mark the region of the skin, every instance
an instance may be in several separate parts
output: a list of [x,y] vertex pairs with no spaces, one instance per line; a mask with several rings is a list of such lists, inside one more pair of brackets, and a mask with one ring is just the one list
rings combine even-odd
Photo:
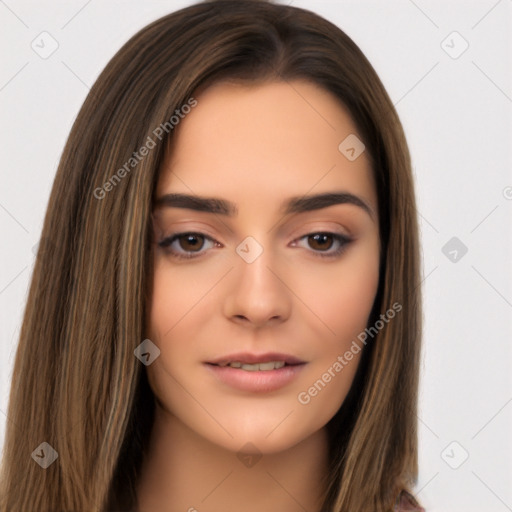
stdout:
[[[172,192],[226,199],[237,204],[238,215],[230,216],[175,207],[154,209],[154,270],[147,336],[162,352],[146,369],[158,405],[148,453],[143,465],[138,491],[140,512],[202,511],[320,511],[322,484],[328,458],[325,424],[335,415],[349,391],[361,354],[357,354],[306,404],[299,403],[298,394],[311,388],[365,329],[377,291],[379,272],[379,242],[377,194],[367,152],[350,162],[337,148],[341,141],[358,131],[344,106],[328,92],[309,82],[299,80],[249,85],[220,82],[197,95],[198,105],[180,122],[172,150],[163,163],[155,197]],[[281,389],[267,393],[243,392],[219,381],[203,363],[234,352],[279,352],[293,355],[307,362],[293,380]],[[372,214],[353,204],[338,204],[312,211],[283,216],[282,205],[287,198],[342,190],[358,196],[370,207]],[[195,239],[196,245],[187,244],[187,236],[173,243],[174,252],[199,251],[199,258],[179,260],[157,243],[174,233],[201,232],[215,241]],[[352,239],[339,256],[324,259],[318,254],[335,251],[341,245],[332,237],[319,244],[308,234],[338,233]],[[250,235],[264,248],[262,254],[249,264],[235,250]],[[237,455],[248,442],[260,458],[240,460]]]

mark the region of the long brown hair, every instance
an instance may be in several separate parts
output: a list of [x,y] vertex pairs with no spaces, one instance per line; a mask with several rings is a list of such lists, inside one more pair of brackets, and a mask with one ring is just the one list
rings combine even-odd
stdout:
[[[409,152],[399,118],[377,74],[354,42],[335,25],[309,11],[262,0],[214,0],[196,4],[158,19],[133,36],[115,55],[94,84],[75,121],[61,159],[51,193],[21,329],[12,380],[0,484],[0,512],[124,510],[136,507],[135,484],[152,423],[154,404],[144,368],[133,352],[145,337],[145,323],[152,271],[150,256],[152,199],[159,168],[177,126],[169,121],[199,90],[221,80],[256,81],[306,79],[330,91],[349,109],[370,156],[377,187],[382,254],[380,283],[370,319],[372,326],[396,301],[403,307],[398,316],[383,327],[367,345],[350,393],[328,426],[331,460],[324,510],[390,512],[399,493],[410,489],[417,475],[416,409],[421,331],[420,263],[417,218]],[[45,441],[58,453],[57,461],[43,470],[30,455]],[[150,138],[155,144],[142,158],[142,146],[150,147]]]

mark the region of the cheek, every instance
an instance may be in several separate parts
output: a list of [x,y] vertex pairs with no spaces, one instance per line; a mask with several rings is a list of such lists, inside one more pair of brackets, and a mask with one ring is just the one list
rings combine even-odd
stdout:
[[228,259],[220,260],[215,265],[205,265],[189,263],[182,265],[170,262],[166,256],[155,256],[152,292],[147,315],[148,337],[160,348],[160,355],[154,364],[147,367],[149,380],[160,388],[165,389],[165,393],[173,392],[176,387],[169,384],[185,383],[189,380],[188,367],[197,367],[198,361],[204,354],[205,347],[212,339],[212,328],[210,324],[219,316],[219,302],[214,297],[222,285],[222,279],[226,277],[232,265]]
[[[163,342],[174,337],[185,325],[189,334],[191,329],[198,328],[202,325],[201,321],[213,314],[214,305],[208,299],[208,295],[229,268],[223,261],[216,267],[190,264],[180,265],[172,264],[163,256],[156,258],[153,277],[153,285],[150,306],[148,310],[147,324],[149,328],[149,338],[153,337]],[[190,320],[196,316],[196,321]]]
[[[204,337],[205,319],[212,317],[214,305],[208,299],[208,293],[219,279],[215,272],[204,273],[201,266],[188,265],[176,266],[162,258],[155,263],[150,307],[148,311],[147,324],[149,329],[147,335],[160,349],[160,355],[146,370],[151,389],[161,404],[167,410],[185,419],[190,412],[191,402],[189,392],[196,396],[200,396],[200,389],[195,388],[194,381],[190,382],[190,368],[196,368],[198,356],[197,349]],[[195,411],[196,416],[204,420],[201,416],[201,411]]]
[[201,305],[201,297],[204,296],[206,284],[199,286],[197,276],[190,275],[168,264],[164,258],[157,259],[154,270],[152,294],[147,320],[148,329],[147,336],[160,348],[160,356],[147,369],[148,377],[152,388],[158,398],[165,403],[169,401],[169,393],[176,389],[177,383],[182,381],[180,370],[185,364],[190,354],[190,341],[194,339],[201,323],[190,321]]
[[365,331],[378,288],[379,272],[378,241],[374,240],[358,246],[357,250],[350,251],[334,265],[317,266],[318,272],[297,272],[297,292],[307,298],[306,303],[315,314],[306,315],[309,329],[315,339],[315,358],[307,373],[304,385],[297,396],[298,403],[307,410],[310,417],[321,423],[331,419],[343,402],[352,384],[365,345],[358,336]]
[[350,345],[351,339],[365,329],[377,293],[379,277],[379,265],[378,238],[358,242],[343,255],[339,261],[302,269],[298,268],[295,279],[297,293],[316,315],[317,331],[322,334],[324,354],[332,354],[331,347],[334,351],[343,349],[346,344]]

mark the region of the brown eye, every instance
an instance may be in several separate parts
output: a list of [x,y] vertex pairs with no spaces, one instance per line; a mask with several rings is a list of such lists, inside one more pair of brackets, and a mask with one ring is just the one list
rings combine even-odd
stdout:
[[205,241],[205,237],[201,235],[197,234],[184,234],[177,237],[179,244],[180,248],[187,252],[194,252],[200,250],[203,246]]
[[322,258],[336,258],[342,255],[352,241],[353,239],[337,233],[325,232],[318,232],[305,235],[299,239],[299,246],[309,249],[313,254]]
[[308,236],[308,239],[310,247],[316,250],[327,250],[331,248],[334,242],[334,238],[332,234],[326,233],[319,233],[313,234]]
[[206,235],[199,233],[187,232],[189,233],[178,233],[168,237],[159,242],[159,246],[171,255],[177,258],[191,258],[202,255],[206,250],[216,245],[215,241]]

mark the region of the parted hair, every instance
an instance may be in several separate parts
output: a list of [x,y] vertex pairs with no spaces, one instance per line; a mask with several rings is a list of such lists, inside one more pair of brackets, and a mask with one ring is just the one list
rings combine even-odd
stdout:
[[[214,0],[197,3],[156,20],[131,37],[112,58],[94,84],[76,118],[61,157],[48,204],[19,337],[10,392],[0,482],[0,512],[124,511],[137,509],[135,487],[152,425],[155,401],[144,368],[133,352],[145,337],[147,307],[151,290],[151,213],[159,170],[179,126],[165,131],[155,147],[134,166],[119,170],[167,121],[200,90],[227,79],[248,83],[305,79],[326,89],[347,108],[368,151],[377,189],[381,248],[380,281],[368,324],[372,324],[397,301],[403,309],[374,336],[365,347],[351,390],[338,412],[328,424],[330,461],[323,512],[391,512],[401,492],[410,491],[417,477],[417,398],[422,317],[419,238],[414,188],[409,151],[398,115],[376,72],[356,44],[339,27],[308,10],[261,0]],[[59,454],[57,460],[44,470],[30,456],[45,441]]]

